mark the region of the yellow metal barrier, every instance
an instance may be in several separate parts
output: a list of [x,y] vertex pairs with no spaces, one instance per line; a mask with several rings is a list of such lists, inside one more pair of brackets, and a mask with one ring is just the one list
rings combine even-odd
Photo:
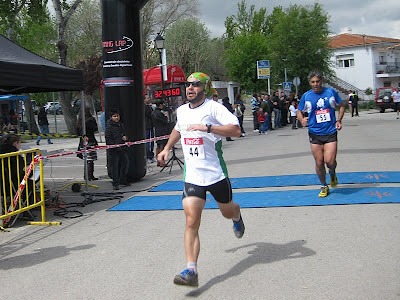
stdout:
[[32,166],[32,170],[29,175],[24,188],[20,190],[20,184],[25,182],[24,179],[30,164],[34,159],[35,155],[41,154],[39,149],[32,149],[4,154],[0,154],[0,226],[11,226],[13,223],[13,217],[16,218],[18,214],[28,211],[39,206],[41,213],[41,221],[33,222],[27,222],[27,224],[34,225],[60,225],[62,222],[46,222],[45,215],[45,200],[43,178],[43,164],[42,160]]

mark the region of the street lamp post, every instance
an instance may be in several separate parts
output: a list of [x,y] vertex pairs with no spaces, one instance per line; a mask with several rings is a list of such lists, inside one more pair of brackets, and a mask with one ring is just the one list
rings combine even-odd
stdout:
[[162,51],[164,48],[164,43],[165,39],[162,37],[160,33],[158,33],[154,41],[155,45],[156,48],[158,49],[160,58],[160,62],[161,78],[161,87],[162,91],[164,89],[163,84],[164,80],[163,75],[162,55]]
[[[160,57],[160,61],[161,67],[160,66],[161,74],[161,88],[163,91],[164,73],[163,75],[162,51],[164,48],[164,43],[165,39],[158,33],[154,41],[155,45],[159,52]],[[170,168],[169,173],[171,173],[172,168],[174,161],[178,161],[177,162],[181,169],[183,169],[183,162],[177,157],[176,156],[175,151],[175,147],[172,147],[172,155],[168,162],[164,165],[160,172],[162,172],[165,168],[169,167]],[[168,118],[171,123],[172,117],[172,112],[170,104],[168,100]]]

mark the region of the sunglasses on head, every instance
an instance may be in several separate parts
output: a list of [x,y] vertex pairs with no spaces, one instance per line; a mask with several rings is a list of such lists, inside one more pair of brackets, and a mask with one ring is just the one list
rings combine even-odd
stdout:
[[185,81],[185,85],[186,87],[190,87],[191,84],[193,87],[199,87],[203,84],[202,83],[201,81],[195,81],[189,82],[190,81],[186,82]]

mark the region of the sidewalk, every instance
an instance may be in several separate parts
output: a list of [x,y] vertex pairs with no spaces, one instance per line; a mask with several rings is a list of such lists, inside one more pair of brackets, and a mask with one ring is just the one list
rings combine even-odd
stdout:
[[[107,211],[121,200],[113,199],[75,208],[84,214],[76,218],[65,218],[48,213],[51,219],[63,221],[61,226],[39,227],[22,225],[0,235],[0,267],[4,288],[1,292],[2,298],[25,299],[184,299],[191,297],[208,299],[398,299],[400,292],[399,284],[400,272],[400,204],[341,205],[298,207],[252,208],[242,209],[242,216],[247,228],[244,237],[239,240],[234,237],[231,221],[223,218],[218,210],[207,210],[203,212],[200,231],[201,249],[198,265],[200,286],[196,289],[173,285],[173,277],[185,268],[183,241],[185,219],[183,211],[157,211],[113,212]],[[310,174],[315,172],[306,129],[292,130],[290,126],[260,135],[253,131],[251,119],[246,118],[244,124],[247,136],[223,143],[224,156],[230,177],[247,177]],[[357,119],[345,114],[343,129],[339,134],[338,172],[385,171],[399,171],[400,151],[400,139],[392,138],[398,135],[400,123],[391,112],[381,114],[375,111],[365,111]],[[127,188],[121,189],[123,200],[148,193],[144,189],[166,181],[182,180],[182,171],[175,165],[170,175],[155,168],[140,181]],[[48,146],[44,139],[39,148],[56,152],[56,146],[67,151],[77,149],[78,139],[65,139]],[[70,202],[82,202],[82,195],[66,191],[61,195]],[[109,179],[105,177],[98,181],[100,191],[110,191]],[[263,190],[289,190],[296,194],[297,187],[277,187]],[[355,185],[343,185],[339,183],[338,188],[351,188]],[[309,186],[305,189],[318,189],[318,186]],[[242,190],[234,190],[233,198]],[[37,146],[34,141],[25,144]],[[176,153],[182,159],[181,150]],[[400,184],[390,184],[396,188]]]

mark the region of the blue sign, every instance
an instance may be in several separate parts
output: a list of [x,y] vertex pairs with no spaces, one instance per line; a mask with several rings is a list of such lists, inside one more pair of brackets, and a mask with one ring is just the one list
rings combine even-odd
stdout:
[[269,79],[270,77],[270,64],[269,60],[264,60],[260,61],[257,61],[257,78],[260,79]]
[[286,91],[291,91],[291,82],[283,82],[283,89]]

